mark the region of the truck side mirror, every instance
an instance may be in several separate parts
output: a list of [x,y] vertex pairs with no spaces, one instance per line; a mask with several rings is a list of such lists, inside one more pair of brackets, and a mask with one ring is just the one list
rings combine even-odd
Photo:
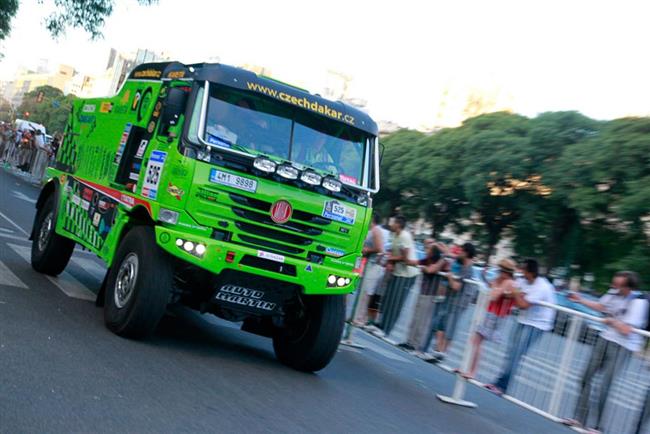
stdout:
[[177,125],[180,119],[180,116],[185,113],[185,110],[189,94],[186,89],[178,88],[170,88],[164,101],[160,121],[160,126],[159,135],[168,135],[169,128]]

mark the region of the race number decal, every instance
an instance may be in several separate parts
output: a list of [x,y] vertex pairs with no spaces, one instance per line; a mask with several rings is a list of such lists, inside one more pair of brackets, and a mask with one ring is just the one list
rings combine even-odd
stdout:
[[356,209],[347,206],[335,200],[325,202],[323,211],[322,216],[331,220],[337,221],[351,225],[354,224],[356,217]]
[[164,164],[167,154],[166,152],[158,151],[153,151],[147,165],[146,172],[142,189],[142,195],[151,199],[156,199],[162,170],[163,170]]

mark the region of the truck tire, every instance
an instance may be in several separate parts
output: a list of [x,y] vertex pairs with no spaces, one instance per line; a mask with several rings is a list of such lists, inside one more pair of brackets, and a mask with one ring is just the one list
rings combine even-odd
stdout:
[[273,344],[276,356],[280,362],[299,371],[308,372],[313,372],[321,370],[331,361],[337,350],[344,327],[345,311],[345,301],[344,296],[304,296],[305,315],[303,319],[292,323],[285,329],[278,330],[273,339]]
[[170,299],[173,279],[173,272],[170,257],[156,244],[154,228],[149,226],[135,226],[125,235],[118,248],[112,265],[108,273],[104,301],[104,317],[107,328],[121,336],[134,339],[144,338],[153,333],[165,312]]
[[56,276],[62,272],[67,265],[74,250],[75,242],[56,233],[55,228],[58,214],[57,209],[57,202],[55,194],[50,194],[42,206],[38,211],[36,216],[32,233],[33,237],[31,251],[31,264],[33,269],[41,273],[52,276]]

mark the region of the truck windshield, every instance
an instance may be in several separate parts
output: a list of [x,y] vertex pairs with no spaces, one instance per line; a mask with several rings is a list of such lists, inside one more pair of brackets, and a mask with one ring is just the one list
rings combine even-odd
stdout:
[[[306,166],[335,175],[343,182],[355,185],[363,185],[365,149],[373,139],[368,134],[340,122],[333,121],[301,109],[256,94],[216,85],[210,83],[205,125],[202,140],[211,146],[243,151],[255,155],[263,155],[293,162],[296,166]],[[189,139],[198,138],[198,126],[204,92],[200,90],[190,126]]]

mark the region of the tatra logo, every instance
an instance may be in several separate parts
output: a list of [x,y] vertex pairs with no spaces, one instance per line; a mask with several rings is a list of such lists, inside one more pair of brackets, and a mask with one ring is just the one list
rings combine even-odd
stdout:
[[279,200],[274,203],[271,208],[270,212],[271,218],[275,223],[282,224],[287,222],[291,217],[293,209],[291,205],[288,201],[284,200]]

